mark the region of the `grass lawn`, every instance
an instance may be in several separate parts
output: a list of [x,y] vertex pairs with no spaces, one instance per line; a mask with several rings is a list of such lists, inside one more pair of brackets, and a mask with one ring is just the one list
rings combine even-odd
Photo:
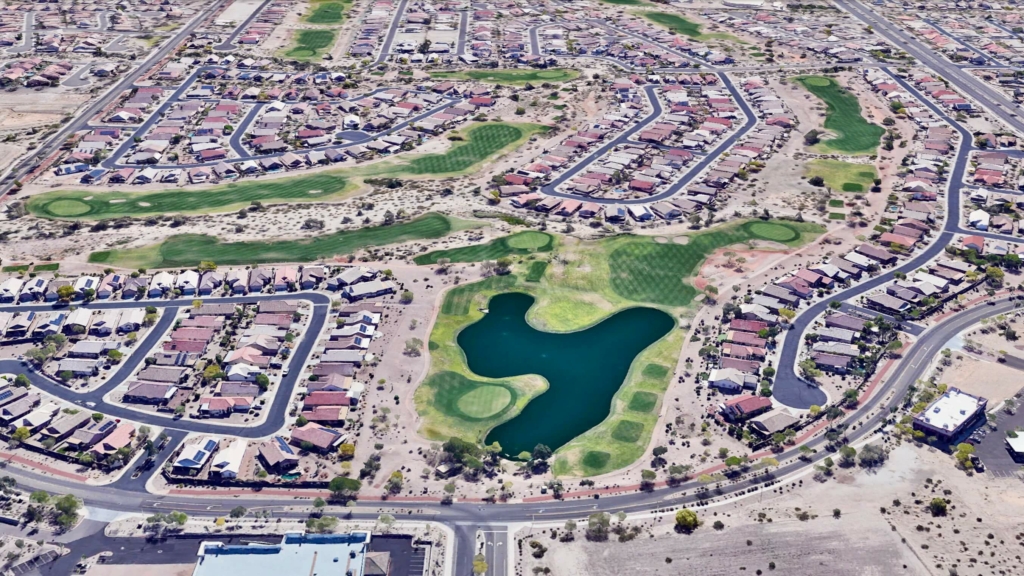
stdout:
[[538,85],[545,82],[552,83],[558,83],[570,81],[579,77],[580,73],[576,70],[557,68],[550,69],[486,69],[443,72],[431,72],[431,77],[437,79],[474,80],[481,82],[508,85],[524,85],[528,83]]
[[7,273],[21,273],[29,271],[30,265],[27,264],[25,265],[16,265],[4,266],[0,271]]
[[55,191],[33,196],[27,202],[27,208],[35,216],[49,218],[100,219],[126,216],[141,217],[173,213],[196,214],[233,211],[258,201],[264,204],[321,201],[343,197],[359,188],[358,178],[384,175],[391,176],[457,175],[496,155],[518,146],[547,127],[533,124],[480,123],[458,132],[464,140],[455,142],[445,153],[414,156],[407,159],[401,157],[389,162],[271,179],[246,179],[239,182],[198,189],[171,189],[155,192],[127,192]]
[[638,391],[632,395],[627,408],[631,411],[647,413],[652,411],[656,405],[659,398],[658,395],[650,392]]
[[814,147],[819,151],[855,155],[876,153],[880,139],[885,132],[884,128],[870,123],[861,115],[861,108],[856,96],[842,87],[835,79],[822,76],[800,76],[795,78],[802,86],[824,102],[827,107],[824,128],[835,134],[835,138],[822,141]]
[[33,271],[38,272],[54,272],[58,270],[60,266],[60,263],[50,263],[46,264],[34,265]]
[[805,174],[809,177],[820,176],[824,179],[825,185],[834,191],[841,192],[861,193],[866,192],[873,186],[877,173],[873,165],[860,164],[828,159],[816,159],[805,163]]
[[368,168],[367,173],[371,175],[391,174],[416,176],[433,175],[456,175],[464,173],[491,157],[520,145],[536,133],[546,131],[547,127],[534,124],[500,123],[478,123],[458,132],[465,139],[457,142],[446,152],[415,157],[393,166],[382,165]]
[[697,291],[683,280],[695,274],[699,266],[710,253],[720,248],[753,240],[765,240],[790,245],[802,244],[806,231],[816,231],[816,226],[782,221],[748,221],[736,226],[724,227],[691,236],[688,244],[658,243],[647,237],[621,237],[620,245],[610,253],[611,288],[622,297],[631,300],[676,307],[689,305]]
[[846,219],[846,215],[844,213],[836,212],[830,212],[829,215],[829,219],[832,220],[844,220]]
[[549,263],[545,261],[535,261],[530,263],[527,274],[525,277],[526,282],[536,283],[542,280],[548,267]]
[[834,200],[829,200],[828,205],[829,207],[836,208],[840,208],[844,207],[845,203],[843,200],[833,199]]
[[307,30],[303,29],[297,31],[293,45],[282,54],[283,57],[301,60],[311,60],[320,57],[330,49],[334,44],[336,36],[334,30],[318,29],[314,29]]
[[89,262],[126,268],[175,268],[194,267],[204,260],[211,260],[220,265],[242,265],[281,262],[310,262],[350,253],[369,246],[380,246],[414,240],[438,238],[452,232],[452,225],[448,218],[439,214],[429,213],[416,219],[387,226],[371,227],[319,236],[307,240],[223,243],[213,236],[193,234],[173,236],[161,243],[137,248],[101,251],[90,254]]
[[536,252],[550,252],[554,246],[554,237],[544,232],[532,231],[523,231],[478,245],[435,251],[417,256],[413,261],[418,265],[436,264],[441,258],[447,258],[451,263],[478,262],[496,259],[512,255],[525,254]]
[[[630,306],[645,305],[663,309],[675,317],[693,313],[688,307],[696,290],[686,283],[712,250],[757,239],[796,247],[823,233],[823,227],[807,223],[753,220],[688,235],[688,243],[656,243],[653,238],[624,235],[592,242],[562,236],[553,242],[552,258],[541,262],[533,254],[512,254],[513,273],[451,288],[445,296],[428,344],[431,355],[430,373],[415,393],[417,409],[422,418],[420,433],[435,441],[455,436],[481,442],[494,427],[516,416],[531,399],[545,390],[547,383],[534,375],[496,380],[485,379],[471,372],[456,339],[460,330],[481,318],[490,296],[509,291],[526,292],[537,299],[526,315],[528,322],[539,330],[562,332],[585,329]],[[685,334],[675,329],[635,357],[627,376],[612,402],[608,417],[601,423],[558,449],[552,464],[558,476],[587,476],[601,474],[629,466],[642,456],[657,425],[658,407],[673,375]],[[504,395],[493,389],[462,400],[476,388],[504,385],[512,387],[506,407],[498,408]],[[473,385],[451,393],[456,381]],[[462,375],[458,381],[446,372]]]
[[643,5],[646,3],[642,0],[599,0],[605,3],[618,5],[637,6]]
[[351,6],[351,0],[311,0],[311,12],[304,19],[305,22],[312,24],[341,24],[344,20],[344,14]]
[[721,33],[713,33],[705,34],[701,33],[701,25],[686,19],[679,15],[670,13],[658,12],[643,12],[643,16],[654,23],[665,27],[672,31],[695,39],[702,40],[721,39],[725,40],[740,41],[732,35]]

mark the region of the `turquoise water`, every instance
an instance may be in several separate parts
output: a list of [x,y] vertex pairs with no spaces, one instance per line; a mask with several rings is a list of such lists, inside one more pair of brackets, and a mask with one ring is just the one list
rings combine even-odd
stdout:
[[532,451],[537,444],[544,444],[555,450],[600,423],[609,415],[612,399],[621,386],[633,361],[639,353],[673,329],[675,322],[669,314],[653,308],[634,308],[622,311],[587,329],[569,333],[553,333],[536,330],[526,322],[526,313],[535,301],[532,296],[520,292],[494,296],[488,305],[489,311],[482,319],[461,331],[456,341],[465,353],[470,371],[485,377],[498,378],[529,374],[538,374],[548,381],[549,389],[531,401],[519,415],[493,429],[486,439],[486,443],[499,442],[505,454],[515,456],[524,451]]

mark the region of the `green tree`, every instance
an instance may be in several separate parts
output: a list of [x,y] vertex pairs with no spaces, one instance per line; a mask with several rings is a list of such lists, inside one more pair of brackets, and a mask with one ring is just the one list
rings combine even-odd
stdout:
[[22,426],[17,428],[11,436],[11,441],[16,445],[21,443],[28,439],[31,434],[31,432],[26,426]]
[[484,556],[479,554],[474,557],[473,566],[473,573],[477,575],[485,574],[488,570],[488,564]]
[[395,494],[400,492],[402,488],[404,480],[404,476],[400,470],[393,471],[388,480],[385,487],[388,492]]
[[212,363],[206,367],[203,372],[203,378],[205,382],[210,383],[225,377],[224,373],[216,363]]
[[41,504],[47,504],[50,499],[50,495],[45,491],[39,490],[31,493],[30,497],[30,501],[34,503]]
[[64,302],[68,302],[73,298],[75,294],[75,290],[73,286],[69,285],[65,285],[58,287],[57,292],[58,297],[60,301]]
[[261,391],[265,392],[269,389],[270,383],[269,377],[266,374],[260,373],[255,376],[255,382]]
[[352,498],[358,493],[361,488],[361,482],[355,479],[339,476],[331,480],[328,488],[331,493],[331,497],[335,499],[344,500]]
[[928,506],[928,508],[933,517],[945,516],[947,513],[947,502],[943,498],[937,497],[931,500]]
[[531,454],[532,459],[535,460],[545,461],[549,459],[553,453],[551,449],[547,446],[543,444],[536,445]]
[[32,385],[29,379],[25,374],[18,374],[15,379],[14,384],[18,387],[28,388]]
[[677,529],[684,532],[691,532],[697,529],[701,523],[698,516],[695,511],[687,508],[683,508],[676,512],[675,519]]
[[588,540],[597,541],[602,541],[607,540],[610,527],[610,515],[604,512],[598,512],[591,514],[588,518],[588,524],[586,530],[586,536]]
[[247,513],[247,509],[242,506],[235,506],[230,512],[230,517],[236,519],[244,517]]

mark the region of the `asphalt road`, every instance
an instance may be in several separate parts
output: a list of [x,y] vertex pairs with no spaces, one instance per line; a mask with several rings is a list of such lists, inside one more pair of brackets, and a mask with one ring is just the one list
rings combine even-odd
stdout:
[[744,112],[745,118],[744,123],[729,136],[723,139],[686,172],[682,178],[664,190],[648,197],[636,199],[593,198],[571,193],[558,191],[557,188],[575,177],[616,147],[628,143],[643,144],[631,139],[635,135],[660,118],[664,111],[663,107],[657,96],[659,85],[652,84],[641,87],[652,106],[653,112],[628,129],[587,156],[541,189],[545,195],[609,205],[648,204],[675,196],[749,131],[757,123],[757,116],[738,92],[726,74],[719,74],[723,84],[730,92],[734,99]]
[[[256,103],[229,138],[229,146],[240,157],[230,159],[229,162],[251,161],[278,158],[287,153],[305,153],[332,149],[339,150],[366,143],[403,130],[415,123],[461,102],[461,98],[442,96],[444,102],[394,125],[386,130],[373,134],[357,131],[350,131],[346,134],[359,136],[341,143],[268,154],[251,154],[243,143],[245,134],[260,112],[269,103],[263,102]],[[158,123],[163,120],[164,115],[171,107],[184,100],[183,96],[199,81],[199,76],[210,70],[224,69],[220,66],[205,66],[197,69],[178,87],[170,97],[135,130],[131,138],[127,138],[105,159],[99,163],[101,167],[110,170],[129,167],[142,169],[143,165],[123,163],[122,159],[136,145],[135,138],[143,138]],[[150,164],[144,166],[159,169],[189,169],[201,166],[213,166],[223,163],[224,159],[206,162],[197,162],[190,164]],[[367,94],[360,94],[358,98],[370,97],[389,88],[381,88]],[[220,103],[219,98],[211,101],[211,103]]]
[[[328,512],[360,519],[371,519],[385,511],[403,518],[444,522],[453,526],[456,533],[458,575],[462,575],[477,551],[475,538],[477,529],[494,532],[490,538],[496,550],[501,539],[498,528],[486,528],[495,524],[519,522],[581,520],[595,511],[621,511],[635,513],[684,505],[699,506],[710,498],[725,498],[758,489],[768,489],[775,480],[804,469],[830,455],[823,449],[826,440],[820,435],[805,444],[818,452],[807,462],[798,460],[799,451],[792,449],[778,455],[781,466],[770,475],[763,474],[728,483],[719,490],[701,495],[698,482],[691,481],[677,487],[660,489],[652,492],[637,492],[597,499],[572,499],[525,504],[493,504],[457,503],[450,505],[383,502],[367,503],[352,509],[330,507]],[[89,506],[112,510],[150,513],[178,509],[193,515],[221,515],[234,506],[268,509],[277,517],[304,517],[309,511],[293,508],[308,504],[308,499],[280,498],[232,498],[226,499],[176,496],[156,496],[120,490],[116,487],[87,486],[8,466],[3,472],[16,478],[23,487],[58,492],[74,491]],[[994,303],[957,313],[936,327],[926,331],[893,372],[886,390],[876,393],[845,419],[852,421],[864,416],[864,420],[847,433],[848,441],[855,443],[875,435],[890,416],[888,408],[901,402],[909,386],[922,376],[934,354],[954,335],[977,323],[983,318],[1014,310],[1018,302],[1004,299]],[[71,542],[72,552],[76,557],[95,546],[95,540]],[[498,551],[493,551],[494,567],[501,565]]]
[[391,52],[391,48],[403,17],[409,0],[402,0],[395,13],[381,49],[380,53],[374,63],[379,64],[385,62]]
[[[243,303],[273,300],[305,300],[311,303],[311,318],[308,326],[289,359],[288,372],[279,385],[274,400],[264,421],[251,426],[229,426],[211,423],[218,420],[193,420],[186,418],[175,420],[162,416],[107,403],[102,397],[126,381],[173,324],[178,308],[183,305],[183,300],[108,301],[91,303],[81,307],[95,310],[135,308],[142,306],[153,306],[166,309],[137,348],[103,385],[92,391],[80,393],[63,386],[17,360],[10,359],[0,360],[0,373],[25,373],[35,386],[67,402],[82,404],[93,401],[96,410],[117,418],[128,419],[146,424],[165,427],[170,435],[177,430],[181,436],[188,432],[233,435],[246,438],[259,438],[274,434],[285,425],[290,398],[302,372],[302,367],[312,351],[323,329],[329,312],[330,298],[324,294],[312,292],[258,295],[227,298],[203,298],[204,303]],[[50,305],[14,306],[0,307],[0,311],[42,311],[60,309]]]
[[203,8],[189,23],[182,27],[174,37],[167,41],[136,68],[125,74],[102,96],[98,98],[59,129],[42,145],[37,148],[32,155],[25,158],[13,168],[4,183],[0,184],[0,201],[10,191],[14,181],[19,179],[30,173],[39,162],[48,157],[73,133],[87,128],[90,120],[124,92],[134,86],[136,81],[151,70],[154,65],[173,52],[184,39],[190,36],[209,14],[219,9],[226,0],[215,0]]
[[865,23],[871,25],[875,33],[885,38],[939,74],[969,96],[1020,134],[1024,134],[1024,122],[1019,117],[1010,115],[1010,110],[1019,111],[1014,103],[983,82],[949,61],[902,29],[875,13],[871,7],[856,0],[835,0],[836,5]]
[[7,53],[16,55],[32,51],[34,48],[34,12],[28,12],[25,16],[23,30],[22,29],[23,38],[22,43],[8,48]]
[[274,0],[264,0],[264,2],[249,15],[222,43],[213,48],[217,51],[232,51],[237,49],[236,40],[262,12]]

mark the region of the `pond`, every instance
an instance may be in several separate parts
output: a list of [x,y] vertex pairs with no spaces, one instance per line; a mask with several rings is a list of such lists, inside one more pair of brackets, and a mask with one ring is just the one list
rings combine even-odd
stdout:
[[527,323],[526,315],[535,298],[522,292],[496,295],[490,300],[488,313],[480,320],[461,331],[457,341],[465,353],[469,369],[480,376],[499,378],[530,374],[541,375],[549,384],[548,390],[531,401],[519,415],[493,429],[486,439],[487,443],[498,441],[506,455],[515,456],[524,451],[531,451],[538,444],[544,444],[555,450],[600,423],[609,415],[612,399],[623,383],[633,361],[639,353],[674,329],[674,320],[669,314],[653,308],[633,308],[619,312],[588,329],[567,333],[540,332]]

